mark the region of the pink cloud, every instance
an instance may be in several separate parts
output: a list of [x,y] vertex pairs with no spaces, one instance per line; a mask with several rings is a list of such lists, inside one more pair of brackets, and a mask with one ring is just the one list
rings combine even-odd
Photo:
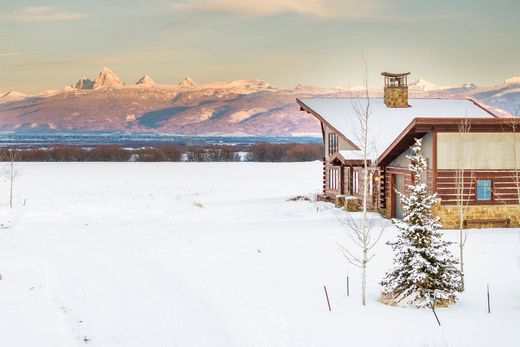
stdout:
[[[331,0],[251,0],[247,1],[225,0],[189,0],[182,2],[173,4],[172,7],[178,10],[233,14],[243,16],[268,16],[286,13],[292,13],[318,17],[330,17],[353,16],[357,17],[367,13],[367,9],[372,8],[372,4],[375,0],[345,0],[341,1]],[[340,12],[337,10],[347,10]]]
[[53,7],[37,6],[35,7],[27,7],[17,11],[7,14],[0,15],[0,19],[5,19],[18,22],[44,22],[57,21],[74,20],[86,17],[84,13],[77,12],[73,12],[62,10]]

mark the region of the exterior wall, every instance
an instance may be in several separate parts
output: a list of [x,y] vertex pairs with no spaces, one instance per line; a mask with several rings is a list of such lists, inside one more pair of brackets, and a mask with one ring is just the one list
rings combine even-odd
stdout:
[[[469,133],[463,134],[457,132],[453,133],[437,133],[437,174],[436,187],[440,203],[435,208],[435,214],[440,217],[444,228],[459,228],[459,218],[457,204],[457,192],[456,171],[465,168],[465,186],[464,197],[465,211],[464,220],[481,219],[500,219],[509,218],[512,226],[520,226],[520,209],[516,173],[520,168],[520,134],[499,132],[489,133]],[[476,201],[476,182],[478,178],[492,179],[492,202]],[[503,224],[484,224],[484,227],[503,226]]]
[[520,169],[520,133],[506,133],[502,132],[488,133],[469,133],[463,134],[457,133],[438,133],[437,141],[438,169],[459,169],[461,162],[465,169],[495,170],[514,169]]
[[[324,134],[324,171],[323,175],[324,179],[323,186],[323,190],[324,194],[330,197],[334,197],[341,194],[349,195],[350,190],[348,189],[349,185],[349,168],[341,165],[338,163],[330,163],[330,158],[328,150],[329,144],[329,133],[336,133],[338,136],[338,150],[349,150],[356,149],[339,134],[325,124],[323,124]],[[340,168],[342,173],[341,178],[343,182],[344,189],[342,193],[341,189],[341,185],[335,190],[329,189],[329,168]]]
[[[408,149],[391,162],[386,168],[384,179],[385,183],[384,184],[383,196],[382,198],[385,210],[385,215],[389,218],[391,218],[392,208],[392,196],[393,192],[392,181],[392,174],[405,174],[405,187],[412,183],[412,175],[408,168],[410,161],[406,156],[412,152]],[[434,174],[433,170],[434,136],[432,131],[422,137],[422,153],[428,163],[428,167],[424,177],[423,176],[423,181],[427,183],[429,193],[433,193]]]
[[392,201],[394,196],[392,179],[392,175],[404,175],[404,184],[405,190],[401,193],[408,194],[409,192],[407,187],[412,184],[412,173],[407,168],[397,167],[386,167],[385,174],[385,188],[384,192],[385,202],[385,216],[388,218],[393,218],[392,213],[394,206]]
[[408,87],[384,87],[384,102],[387,107],[396,108],[405,108],[409,107],[408,102]]
[[[483,205],[482,201],[476,201],[476,180],[479,178],[487,178],[491,179],[493,183],[492,188],[492,201],[486,203],[486,205],[515,205],[519,204],[518,197],[518,189],[516,175],[513,170],[470,170],[465,171],[464,186],[465,184],[464,196],[464,203],[468,205]],[[437,177],[437,190],[438,196],[441,200],[441,205],[456,205],[458,196],[457,191],[456,170],[438,170]],[[518,177],[520,178],[520,172]]]
[[341,194],[341,181],[339,182],[338,187],[337,189],[333,189],[329,188],[330,170],[332,168],[341,170],[340,171],[340,177],[341,175],[342,167],[339,165],[334,165],[325,161],[324,164],[324,194],[330,197],[334,197]]
[[[379,172],[375,172],[372,176],[372,192],[370,192],[370,182],[368,188],[368,207],[371,209],[379,209],[379,201],[378,196],[379,198],[380,187],[379,182],[375,180],[375,176],[377,176]],[[349,191],[350,195],[354,196],[361,200],[363,199],[364,183],[362,167],[353,167],[352,170],[353,172],[357,172],[359,179],[357,192],[354,192],[351,184]],[[353,180],[352,176],[350,180]],[[370,181],[370,176],[368,178]]]
[[343,137],[325,124],[323,124],[324,130],[324,149],[325,153],[324,154],[325,159],[328,161],[330,158],[328,151],[329,145],[328,140],[329,142],[329,134],[332,133],[336,133],[338,136],[338,150],[351,150],[355,149],[351,144],[346,141]]
[[[497,181],[493,190],[494,197],[494,201],[484,204],[473,201],[467,202],[466,210],[464,218],[467,220],[482,219],[499,219],[510,218],[510,227],[520,227],[520,206],[515,185],[514,192],[511,187],[512,179],[507,172],[502,171],[493,176],[495,181]],[[459,228],[459,216],[455,196],[454,176],[452,171],[440,171],[437,180],[439,202],[435,207],[432,214],[441,218],[441,223],[445,229]],[[404,175],[404,180],[405,186],[412,183],[412,173],[407,169],[395,167],[387,167],[385,175],[386,186],[385,189],[385,215],[388,219],[392,217],[393,200],[392,189],[392,174],[399,174]],[[468,188],[467,193],[473,200],[474,196],[474,180],[471,184],[468,176]],[[503,223],[487,224],[483,224],[482,227],[504,227]],[[476,177],[484,172],[475,172]],[[485,172],[486,176],[490,178],[490,172]],[[408,194],[409,190],[405,188],[404,194]],[[432,175],[429,175],[430,183]]]
[[[428,167],[432,167],[433,159],[433,132],[430,132],[422,137],[422,155],[427,159],[428,163]],[[410,161],[406,156],[410,154],[412,150],[408,149],[408,150],[404,152],[391,162],[388,166],[397,167],[408,168]]]
[[[362,167],[354,167],[338,165],[334,165],[325,161],[324,162],[324,171],[323,175],[324,179],[324,194],[330,199],[334,200],[339,196],[349,196],[357,198],[359,200],[363,199],[363,193],[364,185],[362,173]],[[379,182],[374,179],[377,173],[372,176],[372,195],[369,190],[368,208],[372,209],[379,209],[379,197],[381,189]],[[341,179],[343,182],[343,191],[340,184],[337,189],[329,189],[329,168],[339,168],[341,173]],[[357,172],[359,176],[358,187],[357,193],[353,191],[353,178],[354,172]]]
[[[510,227],[520,227],[520,205],[473,205],[467,207],[464,218],[468,220],[475,219],[487,219],[491,218],[495,219],[499,218],[509,218],[511,222]],[[459,227],[459,221],[458,210],[456,206],[447,206],[438,204],[434,209],[434,215],[440,217],[444,229],[454,229]],[[490,223],[482,225],[484,227],[498,227],[496,226],[504,227],[503,223],[499,224]]]

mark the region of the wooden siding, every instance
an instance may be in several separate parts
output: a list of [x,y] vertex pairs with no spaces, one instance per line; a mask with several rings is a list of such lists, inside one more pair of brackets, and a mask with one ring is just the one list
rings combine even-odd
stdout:
[[[510,205],[519,204],[517,185],[514,171],[508,170],[478,170],[474,171],[466,170],[464,180],[466,187],[464,193],[465,197],[465,201],[468,205],[487,204],[501,204]],[[438,195],[441,199],[442,205],[456,205],[457,201],[457,193],[456,170],[438,170],[437,175],[436,186]],[[492,201],[476,201],[476,180],[480,178],[492,180]]]
[[[323,189],[324,195],[332,198],[340,195],[353,196],[362,199],[363,195],[363,186],[362,167],[353,167],[340,165],[336,165],[323,161]],[[374,179],[375,175],[372,178],[373,194],[369,195],[369,199],[368,204],[370,208],[376,208],[380,207],[380,201],[379,197],[382,190],[378,182]],[[329,173],[331,168],[339,168],[341,180],[338,189],[331,189],[329,186]],[[358,192],[353,192],[353,173],[358,172],[359,177]]]

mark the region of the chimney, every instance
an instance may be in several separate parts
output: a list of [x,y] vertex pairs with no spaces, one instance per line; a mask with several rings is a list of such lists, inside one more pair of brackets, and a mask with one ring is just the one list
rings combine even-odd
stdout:
[[384,92],[384,101],[385,105],[389,108],[409,108],[408,99],[408,94],[407,77],[411,72],[403,73],[394,73],[382,72],[381,75],[385,77]]

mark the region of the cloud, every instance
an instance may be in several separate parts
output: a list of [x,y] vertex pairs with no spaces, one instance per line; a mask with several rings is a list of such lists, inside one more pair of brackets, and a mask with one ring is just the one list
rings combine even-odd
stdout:
[[73,20],[80,19],[86,17],[86,14],[78,12],[72,12],[58,9],[54,7],[36,6],[38,7],[26,7],[17,11],[11,13],[5,14],[0,14],[0,19],[18,22],[45,22],[60,21]]
[[[172,7],[177,10],[202,12],[217,13],[224,13],[250,17],[261,16],[269,16],[287,13],[299,14],[320,17],[329,17],[333,15],[333,11],[327,6],[328,0],[244,0],[240,1],[232,0],[188,0],[181,3],[174,3]],[[360,3],[364,2],[360,0],[343,0],[349,4],[353,2]],[[366,2],[371,2],[371,0],[367,0]]]
[[18,52],[0,52],[0,57],[7,57],[18,56],[21,54]]
[[466,13],[444,13],[412,14],[385,0],[179,0],[172,4],[171,8],[178,11],[184,11],[228,14],[249,17],[272,16],[282,14],[295,14],[318,18],[365,19],[369,19],[381,21],[439,21],[464,16]]

